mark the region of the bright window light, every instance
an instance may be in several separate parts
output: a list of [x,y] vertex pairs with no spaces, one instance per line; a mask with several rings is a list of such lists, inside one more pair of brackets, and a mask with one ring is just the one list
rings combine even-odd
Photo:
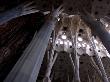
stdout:
[[67,45],[68,45],[67,41],[65,41],[64,44]]
[[62,39],[66,39],[68,37],[66,35],[62,35],[61,37]]
[[81,47],[81,45],[82,44],[78,43],[78,47]]
[[98,44],[98,41],[96,40],[93,41],[97,44]]
[[63,44],[63,41],[60,41],[60,44]]
[[109,58],[110,58],[110,55],[106,49],[106,53]]
[[101,47],[100,45],[100,49],[103,49],[102,45]]
[[72,42],[69,41],[69,46],[72,46]]
[[102,45],[98,48],[103,49],[104,49]]
[[83,42],[82,47],[86,47],[86,46]]
[[87,46],[88,50],[90,47],[88,44]]
[[97,45],[96,47],[97,51],[99,49]]
[[105,26],[108,27],[108,24],[106,22]]
[[80,37],[78,37],[78,41],[82,41],[84,40]]
[[60,21],[60,18],[57,18],[58,21]]

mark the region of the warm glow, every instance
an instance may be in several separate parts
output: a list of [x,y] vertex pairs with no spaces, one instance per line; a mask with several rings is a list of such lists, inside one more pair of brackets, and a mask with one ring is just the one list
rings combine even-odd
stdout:
[[66,39],[68,37],[66,35],[62,35],[61,37],[62,39]]
[[82,41],[84,40],[80,37],[78,37],[78,41]]

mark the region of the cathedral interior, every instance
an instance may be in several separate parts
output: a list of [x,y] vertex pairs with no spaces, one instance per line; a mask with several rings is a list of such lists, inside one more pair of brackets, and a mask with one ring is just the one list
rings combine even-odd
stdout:
[[0,0],[0,82],[110,82],[110,0]]

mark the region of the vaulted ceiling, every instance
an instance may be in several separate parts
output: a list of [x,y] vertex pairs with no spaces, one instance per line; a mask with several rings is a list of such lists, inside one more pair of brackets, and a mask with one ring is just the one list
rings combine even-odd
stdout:
[[[60,14],[59,20],[56,25],[56,27],[55,29],[57,33],[57,39],[61,39],[62,34],[63,35],[64,31],[66,35],[68,40],[72,41],[70,33],[70,27],[74,33],[79,22],[80,20],[80,24],[78,32],[78,36],[84,39],[83,40],[80,44],[87,43],[86,46],[86,48],[88,43],[89,45],[89,40],[87,36],[87,31],[86,33],[88,26],[80,19],[79,15],[78,17],[79,12],[83,12],[83,10],[85,10],[90,13],[96,19],[100,19],[103,24],[108,31],[110,30],[109,24],[110,22],[110,0],[27,0],[0,0],[0,13],[7,11],[21,4],[25,4],[34,1],[32,5],[33,6],[38,10],[40,11],[40,12],[33,14],[28,15],[19,17],[8,22],[2,25],[0,25],[0,40],[1,38],[0,45],[0,78],[4,78],[2,79],[0,79],[2,81],[6,76],[22,53],[32,39],[33,36],[36,30],[39,31],[39,30],[44,23],[48,16],[43,14],[45,12],[54,10],[54,9],[60,7],[58,6],[63,5],[64,10],[62,14],[61,16]],[[63,79],[65,78],[62,77],[68,77],[65,75],[69,74],[70,75],[70,79],[72,82],[73,76],[73,70],[70,63],[71,63],[69,58],[68,56],[71,51],[72,53],[71,45],[64,50],[64,44],[63,46],[59,43],[58,45],[56,42],[56,51],[60,52],[59,53],[59,55],[57,59],[57,63],[56,61],[52,73],[55,78],[54,78],[53,82],[57,81],[58,82],[63,82],[67,80],[68,78]],[[90,82],[85,78],[89,75],[87,74],[91,75],[88,77],[94,78],[93,75],[96,76],[98,76],[95,70],[91,65],[90,60],[90,56],[94,54],[89,48],[87,49],[83,49],[83,46],[79,46],[81,47],[77,49],[77,53],[81,55],[80,60],[80,73],[82,82]],[[41,80],[44,75],[45,71],[45,68],[47,64],[46,58],[46,54],[45,56],[42,65],[39,75],[38,80]],[[108,75],[108,77],[110,76],[109,63],[109,59],[107,56],[106,58],[102,58],[102,60],[104,64],[104,66]],[[105,57],[107,53],[108,52],[102,51],[106,48],[101,49],[98,49],[98,51],[100,50],[99,55],[102,56],[102,55]],[[98,47],[100,47],[100,43],[102,45],[98,37],[96,37],[96,39],[98,42]],[[96,82],[102,82],[97,78],[96,78]],[[22,46],[22,47],[19,46],[23,45]]]

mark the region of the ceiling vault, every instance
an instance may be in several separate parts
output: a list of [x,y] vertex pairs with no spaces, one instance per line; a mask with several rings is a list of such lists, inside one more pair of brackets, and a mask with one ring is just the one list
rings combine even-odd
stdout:
[[109,82],[110,80],[110,38],[110,1],[108,0],[52,0],[46,0],[48,1],[42,0],[14,0],[1,0],[0,3],[0,82]]

